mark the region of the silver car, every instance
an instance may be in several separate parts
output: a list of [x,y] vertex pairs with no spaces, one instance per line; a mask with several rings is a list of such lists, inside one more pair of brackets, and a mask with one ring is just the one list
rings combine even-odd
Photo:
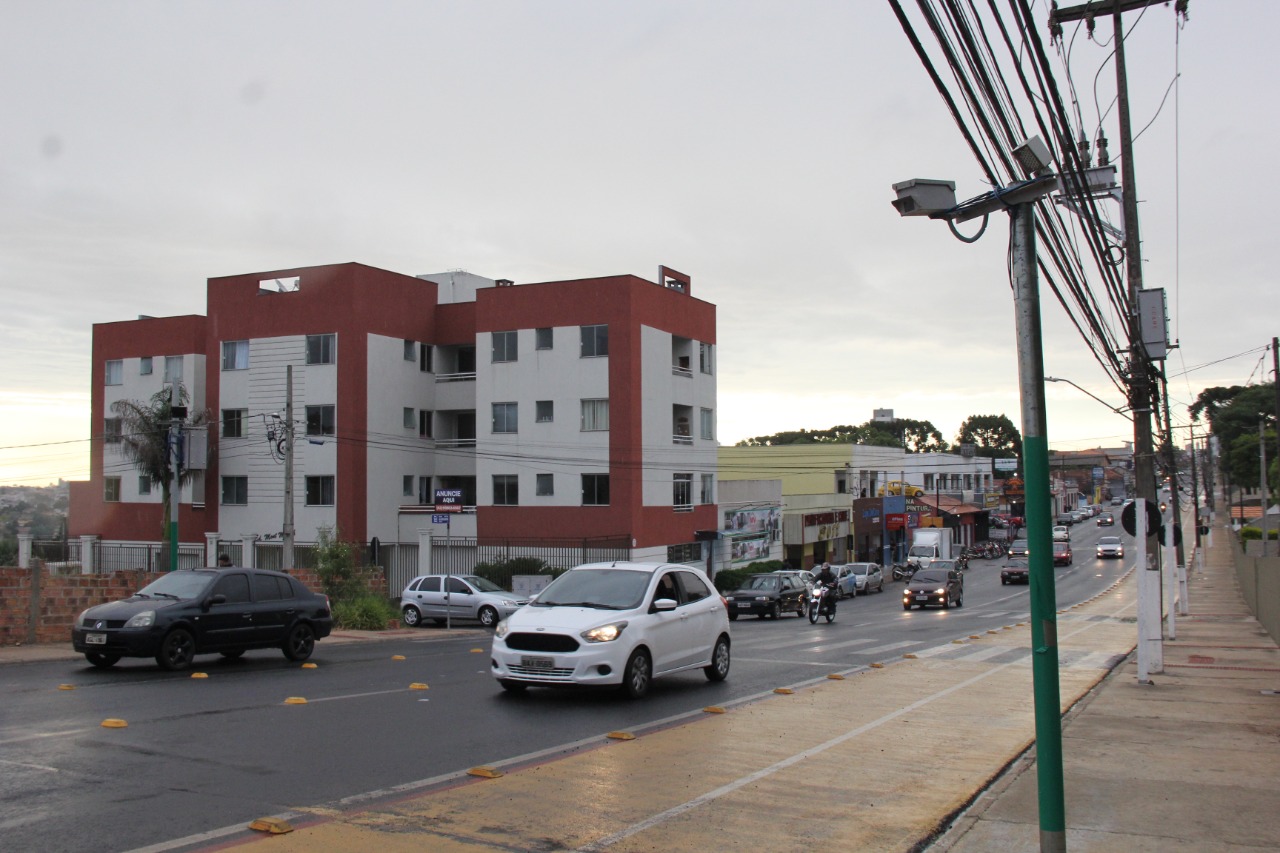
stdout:
[[1119,537],[1111,536],[1104,536],[1099,539],[1096,551],[1098,559],[1107,558],[1123,558],[1124,554],[1123,544]]
[[876,563],[866,562],[848,564],[854,573],[857,594],[862,595],[872,591],[883,592],[884,578],[881,566]]
[[467,575],[463,576],[425,575],[414,579],[402,592],[400,606],[404,623],[410,626],[420,625],[426,618],[443,625],[447,619],[464,619],[477,620],[486,627],[493,627],[528,603],[528,599],[520,598],[483,577]]

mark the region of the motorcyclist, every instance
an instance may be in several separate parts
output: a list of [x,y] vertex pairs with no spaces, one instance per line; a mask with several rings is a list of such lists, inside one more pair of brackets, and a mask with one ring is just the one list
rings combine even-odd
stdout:
[[825,596],[827,600],[825,604],[834,612],[837,597],[834,593],[836,582],[836,577],[830,566],[829,562],[824,562],[815,577],[815,584],[819,585],[826,588],[827,592]]

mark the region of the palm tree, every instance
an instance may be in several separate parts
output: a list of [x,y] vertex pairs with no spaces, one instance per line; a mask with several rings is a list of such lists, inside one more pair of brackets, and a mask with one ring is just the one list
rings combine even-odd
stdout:
[[[111,404],[111,410],[121,418],[120,451],[154,486],[161,488],[163,507],[163,526],[160,539],[169,545],[170,522],[171,469],[168,436],[172,405],[170,389],[166,388],[159,391],[145,403],[134,400],[120,400]],[[209,421],[209,412],[205,410],[189,415],[187,425],[200,427]],[[186,407],[190,396],[182,383],[175,385],[178,405]],[[179,487],[191,481],[192,474],[190,470],[180,467],[178,473]],[[168,547],[163,550],[160,560],[161,567],[167,570]]]

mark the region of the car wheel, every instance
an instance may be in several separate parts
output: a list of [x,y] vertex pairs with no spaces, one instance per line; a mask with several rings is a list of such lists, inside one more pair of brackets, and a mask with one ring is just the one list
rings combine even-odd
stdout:
[[650,689],[652,678],[652,667],[649,654],[645,648],[637,648],[631,655],[625,667],[621,689],[626,696],[631,699],[640,699],[645,697]]
[[95,652],[87,652],[85,655],[86,660],[95,667],[100,668],[109,668],[114,666],[120,659],[119,655],[106,654]]
[[487,628],[492,628],[496,626],[500,620],[498,612],[492,606],[484,606],[479,610],[478,617],[481,625]]
[[739,615],[735,612],[728,613],[728,617],[730,621],[736,621]]
[[422,621],[422,616],[419,610],[414,606],[411,605],[404,608],[402,615],[403,623],[410,627],[416,627],[420,625]]
[[955,603],[955,607],[959,608],[963,608],[963,592],[957,598]]
[[912,609],[912,605],[906,602],[903,606],[904,611],[909,611]]
[[1009,581],[1006,579],[1002,578],[1002,582],[1001,580],[1002,585],[1008,585]]
[[772,620],[778,619],[780,615],[780,608],[778,603],[772,604],[768,613],[768,618]]
[[704,669],[706,677],[713,682],[720,682],[725,680],[729,671],[731,660],[729,640],[724,636],[720,636],[717,641],[712,653],[711,664]]
[[188,667],[191,663],[194,656],[195,641],[193,635],[188,630],[177,628],[168,633],[163,639],[156,657],[157,663],[164,669],[171,671],[179,671]]
[[798,600],[798,608],[796,612],[796,615],[801,618],[805,618],[807,614],[807,611],[804,599],[802,598]]
[[942,606],[943,610],[952,608],[952,600],[950,596],[946,595],[942,602]]
[[220,652],[220,654],[223,658],[230,659],[235,659],[239,658],[244,654],[244,650],[241,649],[237,650],[231,650]]
[[311,627],[304,623],[299,623],[290,630],[283,647],[283,653],[289,661],[303,661],[310,657],[314,649],[315,643],[315,634]]
[[500,686],[506,691],[512,693],[522,693],[526,691],[528,687],[527,683],[506,679],[499,679]]

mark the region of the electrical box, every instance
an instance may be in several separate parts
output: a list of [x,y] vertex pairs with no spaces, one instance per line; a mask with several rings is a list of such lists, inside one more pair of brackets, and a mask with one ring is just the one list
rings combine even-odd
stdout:
[[1150,359],[1154,360],[1162,360],[1166,358],[1168,345],[1166,296],[1163,288],[1139,290],[1139,317],[1142,342]]
[[956,206],[955,183],[951,181],[919,178],[892,184],[898,196],[892,203],[901,216],[918,216],[934,214],[949,210]]

